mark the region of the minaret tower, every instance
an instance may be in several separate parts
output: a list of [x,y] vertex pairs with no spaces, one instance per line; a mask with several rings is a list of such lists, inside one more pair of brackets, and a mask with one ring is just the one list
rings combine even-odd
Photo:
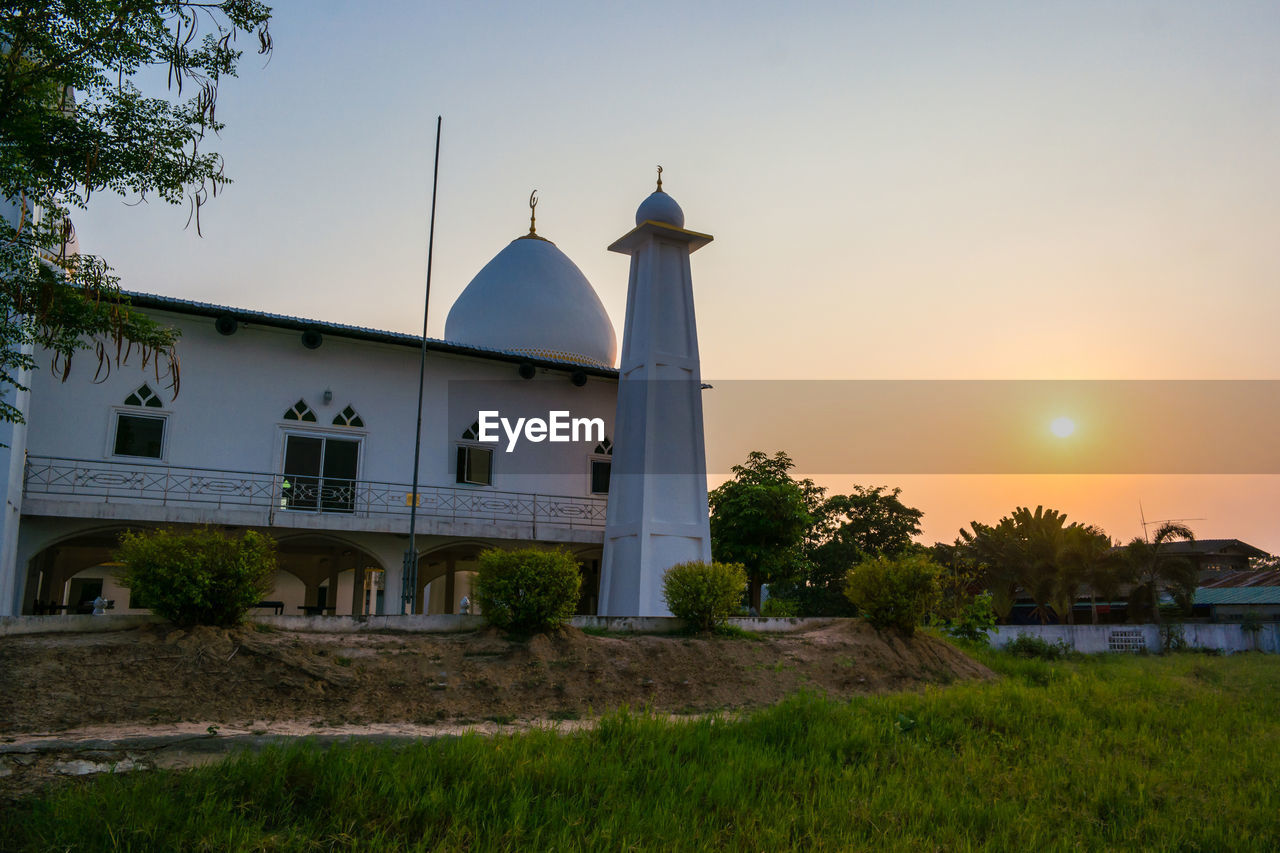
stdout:
[[676,563],[711,559],[699,354],[689,256],[713,237],[685,229],[682,208],[663,189],[659,166],[657,189],[637,208],[636,227],[608,248],[631,257],[601,581],[599,613],[606,616],[670,616],[662,595],[662,573]]

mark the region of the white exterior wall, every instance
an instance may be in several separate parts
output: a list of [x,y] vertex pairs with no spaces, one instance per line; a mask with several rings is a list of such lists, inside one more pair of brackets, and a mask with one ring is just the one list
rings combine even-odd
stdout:
[[[134,355],[130,365],[113,369],[107,380],[95,385],[91,353],[80,354],[65,384],[42,369],[32,379],[29,454],[110,461],[115,417],[125,398],[144,381],[166,401],[165,409],[133,410],[139,414],[168,414],[164,460],[128,458],[124,461],[255,472],[280,472],[286,431],[362,439],[359,480],[410,483],[419,357],[417,348],[327,336],[317,350],[303,348],[298,331],[243,323],[233,336],[218,335],[212,318],[147,311],[161,321],[180,328],[181,387],[176,399]],[[449,411],[449,382],[495,381],[495,385],[463,389],[455,383],[454,396],[495,408],[563,409],[582,416],[603,418],[611,436],[617,381],[593,376],[581,389],[570,384],[568,371],[542,371],[531,381],[518,380],[515,363],[431,352],[427,359],[420,474],[423,484],[454,487],[454,446],[476,417],[475,409]],[[593,446],[541,443],[519,445],[514,453],[495,452],[493,489],[577,496],[590,495],[588,455]],[[282,415],[300,398],[317,413],[317,424],[285,421]],[[365,422],[365,429],[333,427],[332,418],[350,404]],[[322,403],[326,388],[334,393],[331,404]],[[48,366],[47,355],[38,355],[39,364]]]
[[[74,534],[136,522],[218,524],[279,530],[279,534],[322,532],[365,550],[386,569],[385,608],[399,611],[401,561],[409,525],[406,496],[410,490],[420,349],[324,333],[323,345],[312,351],[301,344],[301,331],[242,321],[233,336],[219,335],[210,317],[147,309],[147,313],[180,330],[181,386],[177,398],[134,353],[127,366],[113,368],[104,381],[95,383],[93,354],[80,353],[65,384],[50,374],[48,354],[37,353],[39,368],[32,378],[27,451],[31,456],[86,460],[86,465],[167,466],[277,475],[283,470],[285,435],[295,433],[361,440],[357,480],[404,484],[388,491],[398,512],[354,514],[278,510],[270,501],[258,506],[140,500],[127,494],[102,496],[27,492],[18,540],[4,549],[13,558],[0,574],[0,613],[22,613],[28,560],[44,548]],[[493,447],[493,483],[488,486],[455,483],[456,447],[482,407],[524,417],[566,410],[576,417],[600,418],[611,438],[617,391],[616,379],[591,375],[581,388],[569,381],[572,368],[540,369],[531,381],[518,378],[516,363],[464,355],[428,352],[419,485],[425,501],[431,487],[498,499],[502,491],[603,501],[604,495],[591,495],[590,462],[597,442],[558,443],[521,441],[512,453],[505,452],[506,440]],[[603,542],[603,524],[543,523],[494,515],[494,519],[450,517],[423,507],[417,521],[419,550],[426,551],[456,541],[488,543],[528,540],[561,542],[579,547]],[[112,456],[116,416],[119,411],[167,417],[162,459]],[[163,409],[122,406],[125,399],[144,382],[164,400]],[[318,416],[316,424],[283,420],[283,414],[302,398]],[[364,429],[333,426],[331,422],[348,404],[361,416]],[[339,594],[339,612],[350,612],[350,577]],[[20,459],[9,497],[22,497]],[[332,402],[323,403],[324,390],[332,390]]]

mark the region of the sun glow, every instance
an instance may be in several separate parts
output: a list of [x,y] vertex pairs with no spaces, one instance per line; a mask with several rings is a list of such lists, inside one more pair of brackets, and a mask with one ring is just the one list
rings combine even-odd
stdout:
[[1058,417],[1051,422],[1050,429],[1053,434],[1060,438],[1066,438],[1073,434],[1076,428],[1076,424],[1071,418],[1065,417]]

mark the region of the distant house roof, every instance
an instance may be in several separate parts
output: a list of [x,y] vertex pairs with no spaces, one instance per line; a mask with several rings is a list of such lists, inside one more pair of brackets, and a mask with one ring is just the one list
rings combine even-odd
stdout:
[[1266,552],[1237,539],[1201,539],[1193,542],[1181,541],[1166,542],[1161,547],[1162,553],[1169,554],[1198,555],[1230,554],[1257,557],[1270,556]]
[[1199,586],[1203,589],[1259,587],[1280,587],[1280,570],[1261,570],[1259,571],[1227,571],[1216,573],[1205,578]]
[[[340,337],[420,348],[422,341],[421,336],[227,306],[140,292],[124,291],[132,306],[214,318],[226,316],[244,322],[302,331],[313,330]],[[617,368],[544,357],[534,357],[516,352],[467,345],[427,338],[428,351],[487,358],[514,363],[529,363],[541,367],[564,370],[581,370],[587,374],[616,379],[619,374]]]
[[1280,586],[1256,586],[1254,587],[1220,588],[1200,588],[1195,592],[1194,605],[1222,605],[1226,604],[1271,605],[1280,604]]

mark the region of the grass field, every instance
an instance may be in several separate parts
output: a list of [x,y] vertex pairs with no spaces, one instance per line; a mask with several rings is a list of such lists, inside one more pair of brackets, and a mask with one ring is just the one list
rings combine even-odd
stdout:
[[675,724],[632,712],[606,716],[595,731],[571,736],[547,732],[495,738],[467,737],[401,748],[355,746],[319,751],[305,743],[183,774],[160,772],[108,778],[63,790],[0,815],[0,848],[20,850],[585,850],[824,849],[1033,851],[1139,849],[1193,851],[1280,850],[1280,658],[1253,654],[1222,658],[1196,655],[1105,657],[1051,663],[984,651],[981,656],[1003,679],[839,703],[805,694],[741,720],[703,719]]

